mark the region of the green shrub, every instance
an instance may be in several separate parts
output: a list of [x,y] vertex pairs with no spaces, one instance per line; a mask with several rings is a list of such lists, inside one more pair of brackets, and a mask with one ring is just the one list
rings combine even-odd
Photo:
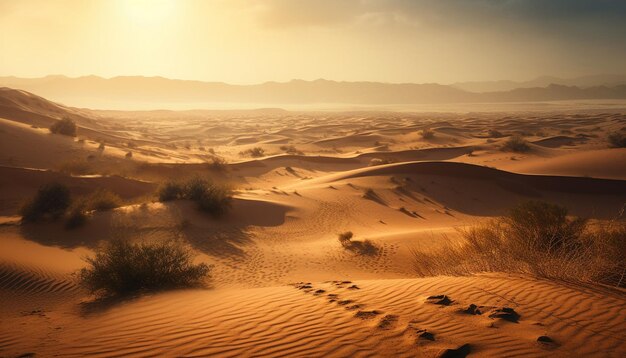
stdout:
[[512,152],[516,152],[521,153],[530,151],[530,146],[526,140],[520,136],[513,136],[505,142],[501,148],[502,151]]
[[116,239],[97,249],[94,256],[86,259],[88,266],[79,272],[80,284],[93,293],[104,295],[123,295],[143,291],[154,291],[186,287],[194,287],[201,286],[209,276],[210,267],[203,263],[194,265],[192,252],[177,241],[170,241],[158,243],[131,243],[125,240]]
[[40,188],[32,200],[25,204],[21,210],[22,220],[27,221],[36,221],[48,217],[55,219],[62,216],[71,203],[70,191],[66,186],[58,183],[50,183]]
[[64,118],[57,121],[51,125],[49,129],[52,133],[75,137],[77,134],[77,127],[74,121],[68,118]]

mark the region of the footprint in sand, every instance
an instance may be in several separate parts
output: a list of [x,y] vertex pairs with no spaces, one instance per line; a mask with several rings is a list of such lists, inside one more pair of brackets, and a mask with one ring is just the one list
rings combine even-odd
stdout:
[[377,326],[377,328],[385,330],[389,330],[395,326],[398,320],[399,316],[395,315],[385,315],[379,322]]
[[426,300],[427,303],[431,303],[434,304],[447,306],[451,304],[453,301],[446,295],[432,295],[434,296],[429,296]]
[[544,335],[537,337],[537,343],[543,348],[550,349],[555,348],[559,346],[559,344],[550,337],[545,335]]
[[377,310],[372,310],[370,311],[360,311],[356,312],[354,316],[357,318],[364,319],[371,319],[381,314],[382,314],[382,312]]
[[364,306],[360,304],[356,304],[354,305],[353,305],[345,307],[345,309],[350,311],[359,309],[363,307]]
[[415,335],[416,339],[416,343],[420,343],[422,341],[434,341],[435,339],[435,334],[425,329],[419,327],[417,322],[413,320],[408,323],[407,330],[404,332],[410,332],[410,333]]
[[520,317],[520,316],[513,308],[505,307],[501,307],[503,308],[498,308],[490,312],[489,317],[489,318],[496,319],[500,319],[505,320],[511,322],[517,323]]
[[457,348],[444,350],[439,356],[441,358],[463,358],[470,354],[471,350],[471,345],[469,344],[465,344]]

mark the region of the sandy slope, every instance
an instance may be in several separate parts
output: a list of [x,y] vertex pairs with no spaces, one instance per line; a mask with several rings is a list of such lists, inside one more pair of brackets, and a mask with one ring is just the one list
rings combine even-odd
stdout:
[[[501,274],[460,277],[414,278],[410,248],[433,248],[460,237],[456,229],[502,214],[517,202],[535,198],[559,203],[575,214],[597,219],[615,218],[626,202],[624,149],[608,148],[606,135],[626,127],[626,112],[621,108],[497,113],[290,112],[281,110],[108,112],[71,109],[22,91],[0,90],[0,288],[0,357],[33,353],[42,356],[437,356],[447,349],[469,344],[470,356],[581,356],[618,357],[626,355],[626,308],[624,291],[580,286]],[[126,300],[95,301],[76,285],[74,274],[97,245],[113,237],[140,240],[183,239],[198,255],[196,259],[214,265],[210,289],[153,294]],[[91,213],[85,227],[67,231],[60,221],[21,225],[16,215],[20,204],[44,184],[53,181],[65,183],[76,197],[104,187],[123,197],[130,205],[107,212]],[[218,220],[198,212],[190,201],[155,203],[153,192],[160,181],[195,176],[227,182],[237,190],[230,214]],[[370,240],[378,248],[365,256],[342,248],[336,234],[350,230],[357,240]],[[47,125],[67,115],[79,123],[78,139],[48,134]],[[524,135],[531,149],[520,154],[499,149],[510,135]],[[518,323],[488,318],[490,310],[504,306],[513,308],[521,316]],[[95,176],[77,176],[57,171],[71,161],[83,162]],[[453,302],[447,307],[425,302],[429,295],[447,294]],[[482,316],[458,313],[471,303],[484,307]],[[246,150],[261,146],[265,155],[253,159]],[[434,341],[417,337],[419,328],[434,334]],[[536,343],[541,334],[554,338],[555,344]],[[210,165],[215,157],[226,159],[227,165]],[[424,138],[423,129],[430,129],[435,137]],[[333,280],[353,281],[337,285]]]
[[[62,305],[55,311],[25,309],[28,313],[2,321],[1,349],[8,353],[24,353],[26,348],[44,355],[62,352],[64,356],[151,356],[155,355],[186,356],[436,356],[444,350],[469,344],[473,356],[587,356],[620,357],[626,353],[623,331],[626,314],[624,297],[603,290],[567,286],[517,277],[480,276],[469,278],[442,277],[423,279],[358,281],[342,284],[329,282],[312,284],[310,289],[287,286],[240,290],[186,291],[139,298],[121,303],[83,304],[77,313],[70,305]],[[518,323],[489,317],[490,308],[511,307],[520,315]],[[453,301],[448,307],[426,302],[428,296],[445,294]],[[472,315],[460,312],[472,303],[483,306],[484,314]],[[554,344],[537,343],[537,337],[547,335],[555,340]],[[434,341],[420,337],[421,329],[434,335]],[[28,326],[40,326],[35,335]],[[27,327],[13,325],[26,320]]]

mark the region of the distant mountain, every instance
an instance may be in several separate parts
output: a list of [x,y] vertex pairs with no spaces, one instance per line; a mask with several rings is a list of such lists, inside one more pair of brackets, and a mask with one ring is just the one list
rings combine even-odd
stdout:
[[626,84],[626,75],[615,75],[608,74],[604,75],[597,75],[585,76],[567,79],[550,76],[545,76],[539,77],[533,80],[519,82],[507,80],[494,81],[460,82],[450,85],[453,87],[467,91],[480,93],[487,92],[509,91],[519,88],[524,88],[545,87],[551,84],[555,84],[567,86],[574,86],[584,88],[602,86],[606,86],[611,87]]
[[609,86],[579,87],[553,84],[528,88],[517,88],[512,90],[476,93],[449,86],[437,84],[398,84],[371,82],[339,82],[320,79],[314,81],[294,80],[287,82],[269,82],[253,85],[233,85],[217,82],[208,82],[166,79],[161,77],[116,77],[109,79],[93,76],[70,78],[62,76],[49,76],[43,78],[27,79],[12,77],[0,77],[0,85],[25,90],[68,105],[95,108],[109,108],[110,104],[117,108],[126,103],[146,103],[152,108],[168,108],[168,104],[177,103],[197,104],[195,108],[207,108],[214,104],[230,103],[236,106],[242,104],[255,104],[259,106],[274,106],[300,104],[359,104],[364,105],[505,102],[541,101],[577,99],[626,99],[626,85]]

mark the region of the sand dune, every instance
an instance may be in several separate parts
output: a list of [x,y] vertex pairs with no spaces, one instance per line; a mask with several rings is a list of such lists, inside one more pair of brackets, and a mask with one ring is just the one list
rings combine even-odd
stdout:
[[[585,285],[501,273],[454,277],[417,278],[411,249],[434,250],[462,239],[459,228],[467,228],[506,213],[514,204],[531,199],[549,201],[602,225],[605,219],[616,219],[626,202],[626,173],[624,148],[609,148],[608,134],[623,132],[626,113],[621,107],[530,107],[529,111],[476,113],[296,112],[273,109],[241,111],[99,111],[69,108],[26,92],[1,89],[0,102],[0,356],[164,356],[450,356],[456,352],[460,356],[581,356],[620,357],[626,355],[624,289]],[[76,272],[85,266],[84,258],[112,238],[147,242],[178,239],[190,248],[198,261],[212,265],[212,276],[204,289],[154,293],[122,298],[96,299],[77,284]],[[53,181],[66,185],[75,197],[105,188],[124,198],[124,206],[110,210],[89,212],[83,226],[69,230],[61,220],[21,224],[17,209],[42,186]],[[220,218],[202,213],[191,200],[157,202],[154,193],[162,181],[199,177],[230,185],[235,190],[230,210]],[[48,133],[48,125],[68,115],[79,125],[77,139]],[[529,150],[510,151],[502,146],[514,135],[526,140]],[[352,246],[343,246],[337,234],[352,231]],[[70,175],[74,163],[92,175]]]
[[38,188],[48,183],[55,182],[67,185],[72,192],[77,195],[84,195],[95,191],[99,189],[107,189],[125,199],[152,194],[155,189],[155,185],[151,183],[128,179],[116,176],[104,177],[78,177],[66,175],[57,172],[33,169],[6,167],[0,167],[0,193],[3,199],[0,211],[3,215],[8,215],[16,213],[20,206],[25,200],[36,192]]
[[[302,285],[240,290],[178,292],[137,299],[111,306],[85,306],[80,317],[57,316],[44,310],[42,316],[31,320],[52,320],[59,328],[44,329],[40,337],[49,336],[39,353],[45,355],[60,351],[69,356],[89,355],[94,356],[124,355],[131,356],[171,355],[176,356],[257,356],[261,355],[318,356],[413,356],[417,355],[432,356],[468,344],[473,356],[569,356],[573,355],[619,357],[626,353],[622,332],[625,315],[623,297],[603,290],[566,286],[524,278],[495,276],[467,278],[442,277],[429,279],[357,281],[343,284],[328,282],[311,284],[308,290]],[[39,337],[21,334],[21,329],[3,330],[2,347],[4,352],[21,353]],[[488,318],[488,314],[474,315],[462,313],[471,304],[489,307],[511,307],[521,316],[517,322]],[[425,302],[430,295],[446,294],[452,301],[451,305],[443,306]],[[553,339],[555,344],[541,344],[536,338],[546,335]],[[423,329],[432,335],[433,340],[422,334]],[[360,289],[348,289],[354,284]]]

